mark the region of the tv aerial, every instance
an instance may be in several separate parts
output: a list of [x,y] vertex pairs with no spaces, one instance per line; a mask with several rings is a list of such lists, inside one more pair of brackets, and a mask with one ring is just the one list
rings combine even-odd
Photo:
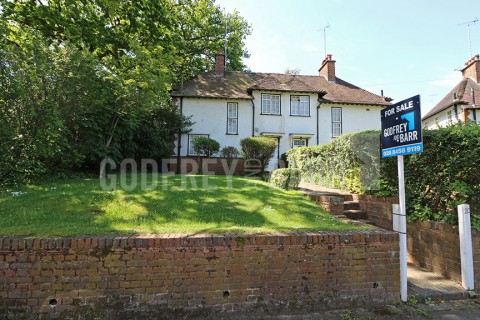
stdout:
[[326,46],[326,30],[332,26],[328,23],[326,23],[328,24],[324,27],[317,30],[318,31],[323,31],[324,37],[324,55],[326,58],[327,53]]
[[472,57],[473,56],[471,44],[470,26],[478,22],[479,21],[478,18],[475,18],[474,20],[458,24],[458,26],[461,26],[466,25],[467,27],[468,33],[468,37],[469,47],[470,57]]

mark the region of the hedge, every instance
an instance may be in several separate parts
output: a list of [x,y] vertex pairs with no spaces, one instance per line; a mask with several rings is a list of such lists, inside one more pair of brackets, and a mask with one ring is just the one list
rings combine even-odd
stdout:
[[343,135],[329,144],[316,146],[295,148],[288,151],[287,158],[290,168],[295,168],[301,171],[303,180],[309,182],[333,188],[351,191],[357,193],[364,193],[369,190],[375,189],[379,189],[380,159],[379,147],[380,149],[379,131],[365,131],[356,133]]
[[[473,226],[480,226],[480,126],[468,124],[452,126],[435,130],[423,131],[424,149],[423,153],[405,156],[405,181],[407,212],[410,220],[442,220],[453,224],[457,222],[456,206],[467,202],[471,207]],[[296,168],[300,170],[305,181],[358,193],[388,196],[397,194],[398,185],[397,174],[397,162],[395,157],[380,159],[380,131],[366,131],[342,136],[326,145],[298,148],[290,150],[287,157],[291,168]]]

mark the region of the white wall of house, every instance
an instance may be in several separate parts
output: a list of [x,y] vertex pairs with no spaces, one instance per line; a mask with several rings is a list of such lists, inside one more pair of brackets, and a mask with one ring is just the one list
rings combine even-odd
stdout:
[[341,108],[341,120],[342,134],[366,130],[380,130],[381,124],[380,111],[383,107],[378,106],[358,105],[321,104],[319,111],[319,144],[325,144],[331,142],[334,137],[332,128],[334,125],[332,119],[332,109]]
[[462,121],[463,117],[462,112],[462,108],[458,107],[458,115],[455,114],[454,106],[452,106],[436,114],[435,114],[428,118],[422,120],[422,124],[424,129],[437,129],[440,127],[445,127],[449,125],[455,124]]
[[[194,123],[191,127],[191,133],[182,135],[181,140],[181,156],[187,156],[189,147],[189,135],[205,134],[219,142],[222,148],[226,146],[230,146],[239,147],[240,139],[251,136],[252,132],[252,104],[251,100],[237,100],[233,99],[229,100],[215,99],[201,99],[183,98],[182,113],[186,116],[191,116]],[[227,134],[227,109],[228,103],[237,103],[238,107],[238,113],[237,117],[238,125],[238,129],[237,134]]]
[[[240,140],[252,135],[253,129],[255,136],[272,136],[279,139],[279,147],[275,153],[268,170],[277,169],[279,156],[293,147],[294,143],[298,145],[303,143],[309,146],[317,145],[317,119],[318,95],[292,92],[265,92],[253,91],[253,100],[235,100],[183,98],[182,113],[187,116],[192,116],[193,123],[190,134],[181,135],[181,156],[189,156],[189,135],[206,135],[218,141],[222,147],[229,146],[240,147]],[[381,107],[360,105],[337,105],[321,104],[318,114],[318,144],[327,144],[333,139],[332,132],[333,122],[340,122],[341,132],[337,129],[336,133],[346,133],[364,130],[381,129],[380,114]],[[237,116],[238,128],[237,134],[227,134],[228,108],[228,103],[238,103],[238,112]],[[262,99],[275,99],[275,107],[270,109],[270,115],[262,111]],[[302,107],[294,110],[290,108],[292,99],[299,105],[298,101],[302,100]],[[332,108],[336,108],[337,112],[336,121],[332,121]],[[341,118],[337,117],[339,108],[341,112]],[[309,105],[307,110],[306,104],[307,100]],[[281,110],[277,109],[279,102]],[[252,113],[255,109],[254,120]]]

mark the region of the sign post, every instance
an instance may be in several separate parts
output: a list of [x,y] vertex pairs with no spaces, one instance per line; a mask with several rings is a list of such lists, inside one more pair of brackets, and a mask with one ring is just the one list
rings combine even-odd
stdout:
[[394,208],[393,213],[398,217],[393,217],[394,225],[394,231],[399,232],[400,248],[400,272],[401,294],[401,300],[407,302],[407,262],[406,258],[407,254],[406,215],[405,190],[404,177],[404,161],[403,156],[408,154],[421,153],[423,149],[420,102],[420,96],[418,95],[400,102],[381,110],[382,144],[382,157],[388,157],[397,156],[398,165],[399,199],[399,206]]

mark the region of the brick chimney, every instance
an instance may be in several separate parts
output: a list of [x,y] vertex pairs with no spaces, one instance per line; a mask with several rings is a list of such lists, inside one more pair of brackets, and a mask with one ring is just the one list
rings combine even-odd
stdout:
[[477,54],[468,61],[465,63],[465,67],[461,70],[463,78],[470,78],[477,82],[478,83],[480,83],[480,63],[479,54]]
[[223,53],[219,52],[219,53],[215,55],[215,73],[217,77],[224,77],[225,75],[225,56]]
[[326,80],[331,82],[335,82],[336,78],[335,73],[335,60],[332,60],[332,54],[327,54],[326,58],[323,60],[322,65],[319,70],[319,76],[323,76]]

